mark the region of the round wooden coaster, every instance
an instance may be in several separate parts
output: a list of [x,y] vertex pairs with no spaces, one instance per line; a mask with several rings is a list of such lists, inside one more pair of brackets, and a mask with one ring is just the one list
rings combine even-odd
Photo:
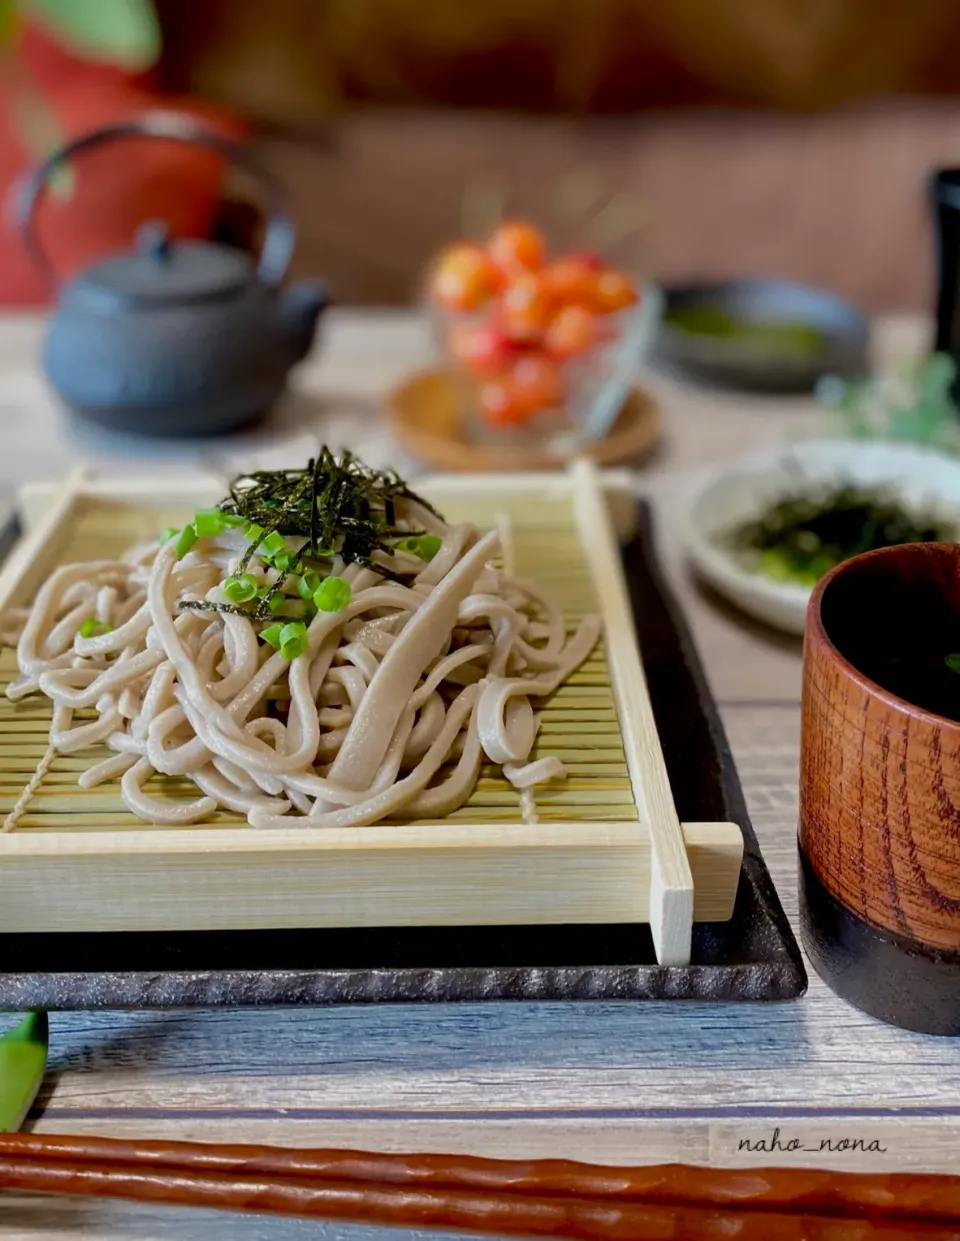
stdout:
[[[433,370],[414,375],[394,390],[388,399],[388,413],[393,433],[410,454],[436,468],[449,471],[501,471],[563,468],[565,460],[540,448],[524,446],[514,448],[494,447],[472,443],[465,437],[458,413],[455,388],[445,370]],[[653,396],[642,388],[632,388],[608,437],[587,448],[584,453],[600,465],[611,465],[635,461],[650,451],[658,441],[660,429],[659,408]]]

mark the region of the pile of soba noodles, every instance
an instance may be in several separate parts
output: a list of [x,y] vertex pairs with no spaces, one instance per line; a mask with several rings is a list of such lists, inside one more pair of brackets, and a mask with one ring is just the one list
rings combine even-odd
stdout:
[[[599,618],[588,617],[570,637],[562,613],[535,583],[494,567],[500,538],[467,524],[449,525],[398,478],[324,451],[304,469],[242,475],[218,507],[198,512],[193,522],[121,557],[59,567],[45,583],[23,623],[17,647],[20,676],[6,691],[15,700],[38,691],[54,702],[49,754],[77,752],[100,742],[112,753],[79,775],[84,789],[119,778],[125,806],[147,822],[177,825],[200,821],[221,807],[244,814],[253,826],[351,827],[391,817],[435,819],[459,807],[472,793],[483,761],[496,763],[519,790],[564,774],[557,758],[530,759],[538,727],[533,703],[552,692],[589,654],[600,634]],[[155,772],[191,780],[200,795],[186,804],[144,789]]]

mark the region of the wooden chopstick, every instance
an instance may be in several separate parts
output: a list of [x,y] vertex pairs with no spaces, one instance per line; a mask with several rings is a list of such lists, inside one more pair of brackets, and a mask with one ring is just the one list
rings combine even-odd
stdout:
[[956,1238],[960,1212],[960,1179],[952,1177],[858,1174],[792,1169],[706,1169],[675,1165],[645,1168],[604,1167],[561,1161],[505,1161],[453,1155],[401,1155],[343,1151],[15,1134],[0,1136],[0,1188],[114,1198],[415,1227],[441,1227],[506,1236],[563,1236],[582,1239],[713,1238],[736,1236],[741,1241],[830,1237],[830,1241],[882,1241],[911,1237]]
[[396,1186],[505,1192],[516,1194],[598,1197],[611,1200],[745,1207],[844,1214],[865,1212],[960,1221],[960,1178],[936,1175],[839,1173],[828,1170],[775,1168],[725,1169],[674,1164],[637,1167],[603,1166],[563,1160],[505,1160],[453,1154],[398,1154],[330,1149],[284,1148],[252,1144],[243,1145],[17,1133],[0,1136],[0,1172],[7,1158],[16,1157],[98,1165],[134,1165],[145,1170],[152,1168],[288,1176],[314,1180],[392,1184]]
[[6,1189],[109,1198],[415,1228],[433,1227],[506,1237],[558,1236],[583,1241],[712,1241],[734,1237],[739,1241],[899,1241],[920,1237],[933,1241],[957,1241],[955,1225],[889,1217],[876,1220],[761,1210],[622,1202],[566,1196],[549,1197],[411,1188],[367,1182],[301,1181],[291,1178],[248,1177],[170,1169],[143,1172],[130,1165],[97,1167],[11,1158],[0,1169],[0,1183]]

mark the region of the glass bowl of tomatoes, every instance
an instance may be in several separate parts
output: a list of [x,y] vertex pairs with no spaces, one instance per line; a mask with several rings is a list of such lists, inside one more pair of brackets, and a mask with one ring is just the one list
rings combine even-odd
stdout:
[[427,298],[439,343],[455,386],[463,427],[474,441],[501,446],[534,444],[559,457],[574,456],[587,441],[601,439],[614,424],[659,317],[658,291],[587,251],[550,256],[543,233],[528,222],[512,221],[501,223],[485,242],[459,242],[442,251],[428,273]]

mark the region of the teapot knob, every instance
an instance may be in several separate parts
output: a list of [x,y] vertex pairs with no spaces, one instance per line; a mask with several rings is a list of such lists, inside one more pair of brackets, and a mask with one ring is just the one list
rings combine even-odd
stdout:
[[165,261],[169,256],[171,241],[169,226],[163,221],[150,221],[140,226],[137,231],[136,236],[137,251],[159,262]]

